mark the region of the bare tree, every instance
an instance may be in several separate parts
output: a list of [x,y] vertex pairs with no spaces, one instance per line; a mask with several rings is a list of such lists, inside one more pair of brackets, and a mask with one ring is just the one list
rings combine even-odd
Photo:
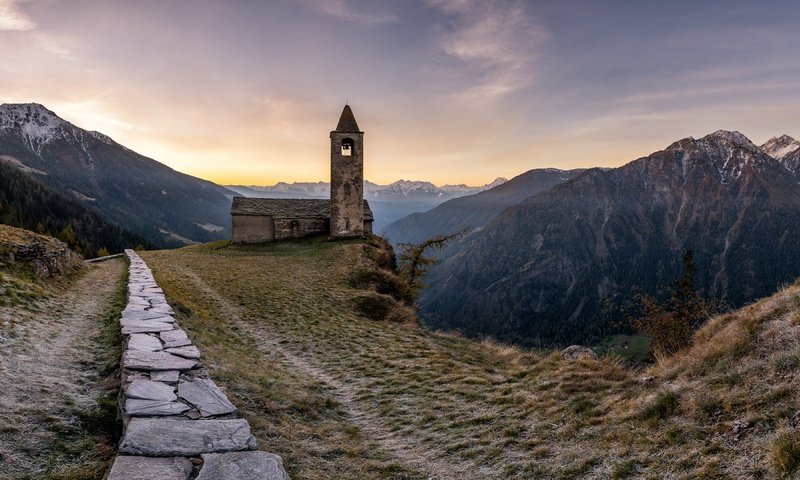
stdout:
[[402,251],[399,258],[399,273],[407,287],[406,297],[412,302],[416,299],[420,291],[424,286],[422,279],[432,265],[438,264],[440,260],[430,256],[426,256],[425,253],[430,250],[440,250],[444,248],[452,242],[462,238],[467,235],[473,230],[470,226],[455,233],[444,235],[438,235],[426,240],[419,244],[402,243],[398,245]]

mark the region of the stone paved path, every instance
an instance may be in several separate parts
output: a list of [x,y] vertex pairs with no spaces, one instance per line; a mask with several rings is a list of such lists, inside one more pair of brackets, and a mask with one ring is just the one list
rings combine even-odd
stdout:
[[71,456],[57,451],[56,441],[67,433],[90,438],[81,426],[80,414],[94,409],[103,392],[102,379],[97,376],[101,365],[96,364],[96,350],[109,347],[97,344],[101,339],[97,334],[120,286],[126,265],[123,259],[96,264],[61,294],[42,301],[38,313],[29,314],[19,311],[12,314],[7,310],[4,315],[9,323],[0,328],[0,479],[29,478],[43,478],[48,460],[58,453],[59,469],[81,466],[81,454]]
[[200,352],[177,324],[170,306],[147,265],[134,251],[126,250],[125,254],[130,263],[127,304],[121,314],[120,323],[124,349],[122,360],[122,388],[125,399],[121,409],[124,431],[119,447],[119,453],[106,480],[188,480],[194,470],[190,465],[204,463],[199,469],[199,477],[217,480],[289,480],[279,456],[257,451],[258,446],[247,421],[236,417],[237,410],[224,393],[209,377],[202,365]]

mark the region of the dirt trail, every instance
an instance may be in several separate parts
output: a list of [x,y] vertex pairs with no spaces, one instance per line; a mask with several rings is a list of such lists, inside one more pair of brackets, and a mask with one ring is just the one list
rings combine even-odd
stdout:
[[266,352],[278,352],[293,371],[302,373],[324,383],[339,402],[352,421],[363,433],[365,437],[375,442],[405,465],[427,473],[431,480],[443,480],[471,478],[474,468],[466,465],[451,464],[440,459],[424,448],[420,448],[415,439],[393,433],[380,421],[380,417],[366,409],[356,399],[357,391],[353,386],[340,382],[321,368],[287,350],[273,332],[265,330],[264,326],[245,321],[240,307],[229,301],[208,285],[197,275],[189,269],[181,267],[179,273],[180,278],[190,283],[198,292],[213,300],[226,315],[227,319],[236,322],[242,331],[258,340],[259,349]]
[[[81,467],[80,455],[91,454],[91,448],[99,448],[88,437],[80,417],[95,409],[104,390],[99,377],[98,352],[114,347],[96,344],[104,338],[100,334],[121,282],[125,264],[124,260],[113,260],[91,266],[84,274],[62,292],[38,303],[35,313],[4,308],[0,314],[6,322],[0,326],[0,466],[0,479],[19,478],[41,478],[43,473],[53,468]],[[82,439],[88,452],[69,451],[68,445]]]

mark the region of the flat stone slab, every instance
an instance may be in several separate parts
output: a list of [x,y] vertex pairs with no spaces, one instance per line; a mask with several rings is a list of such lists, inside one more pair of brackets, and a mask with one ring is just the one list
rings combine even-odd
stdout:
[[164,371],[152,371],[150,374],[150,379],[157,382],[168,383],[176,383],[179,381],[180,371],[174,370],[168,370]]
[[165,348],[169,348],[190,345],[191,343],[185,331],[181,329],[177,328],[170,331],[165,331],[159,334],[160,338],[164,343]]
[[170,305],[165,303],[163,304],[157,304],[148,309],[148,311],[159,312],[160,312],[171,315],[175,313],[174,312],[173,309],[169,306]]
[[276,455],[260,451],[241,452],[202,454],[204,463],[197,480],[290,480],[288,473],[283,469],[282,459]]
[[125,393],[126,397],[138,399],[150,400],[173,401],[177,400],[174,387],[157,381],[147,380],[134,380],[128,387]]
[[[134,293],[129,295],[129,301],[135,299],[139,300],[140,299],[145,301],[149,305],[161,304],[166,303],[165,295],[156,294]],[[136,301],[137,304],[142,302]]]
[[229,401],[227,397],[211,379],[195,379],[194,381],[188,382],[181,382],[178,386],[178,396],[196,407],[200,412],[203,417],[226,414],[231,413],[236,411],[236,407]]
[[134,296],[129,296],[128,301],[128,305],[149,305],[149,302],[145,299],[140,297]]
[[127,348],[131,350],[137,350],[156,351],[163,350],[164,347],[159,339],[153,336],[145,334],[132,334],[129,339]]
[[121,323],[124,322],[122,328],[122,334],[128,335],[138,333],[154,333],[171,330],[175,328],[172,323],[168,323],[150,320],[122,320]]
[[166,351],[172,354],[191,359],[199,359],[201,355],[199,350],[193,344],[188,346],[184,346],[171,348],[167,348]]
[[144,418],[132,418],[120,443],[119,450],[121,454],[152,456],[197,456],[204,453],[223,453],[235,451],[253,450],[257,449],[257,441],[251,433],[249,424],[243,419],[217,420],[188,420],[161,418],[154,419]]
[[123,317],[127,313],[136,312],[140,312],[145,311],[148,307],[149,309],[149,304],[131,304],[129,303],[125,308],[122,313]]
[[188,370],[197,366],[198,361],[183,358],[164,352],[152,352],[136,350],[127,350],[123,356],[123,366],[128,369],[149,371],[156,370]]
[[188,405],[177,401],[149,400],[127,398],[125,404],[125,410],[128,415],[133,417],[150,416],[170,416],[179,415],[191,409]]
[[129,456],[117,456],[106,480],[189,480],[192,470],[192,463],[187,458],[179,457],[159,458],[151,457]]
[[[152,312],[144,310],[139,311],[123,311],[121,315],[122,319],[141,320],[149,320],[159,318],[168,317],[169,315],[159,312]],[[175,322],[173,317],[170,321],[164,320],[169,323]]]
[[175,323],[175,319],[171,315],[167,315],[162,313],[157,316],[151,314],[150,318],[139,318],[128,316],[124,316],[120,319],[120,323],[124,326],[131,323],[147,321],[152,322],[168,323],[171,324]]

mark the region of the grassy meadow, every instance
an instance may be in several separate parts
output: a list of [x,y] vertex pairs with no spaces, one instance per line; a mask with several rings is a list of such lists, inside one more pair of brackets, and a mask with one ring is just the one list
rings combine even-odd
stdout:
[[695,348],[643,371],[630,369],[615,356],[567,361],[557,353],[531,353],[488,341],[477,342],[454,335],[426,331],[413,321],[382,321],[366,318],[359,308],[364,297],[387,297],[357,279],[379,268],[386,248],[378,241],[329,242],[315,239],[253,246],[233,246],[220,242],[174,250],[141,253],[179,315],[179,322],[200,349],[213,376],[252,425],[262,448],[280,455],[293,479],[555,478],[773,478],[792,474],[800,462],[800,440],[789,422],[800,404],[795,380],[800,363],[799,288],[794,286],[741,311],[714,319],[698,333]]

